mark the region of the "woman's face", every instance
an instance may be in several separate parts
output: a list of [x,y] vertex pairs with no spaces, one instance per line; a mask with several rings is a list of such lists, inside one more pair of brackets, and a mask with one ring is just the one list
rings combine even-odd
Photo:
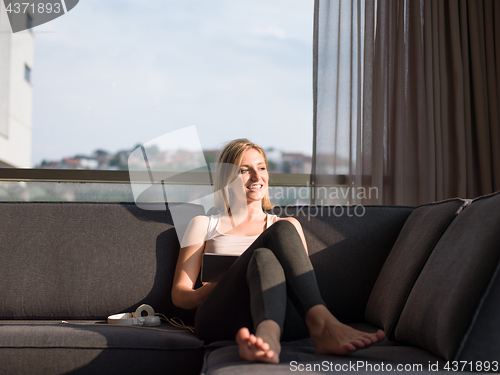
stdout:
[[269,177],[265,160],[261,153],[251,147],[243,153],[240,165],[240,170],[247,201],[247,202],[256,201],[261,201],[264,197],[268,188],[268,179]]

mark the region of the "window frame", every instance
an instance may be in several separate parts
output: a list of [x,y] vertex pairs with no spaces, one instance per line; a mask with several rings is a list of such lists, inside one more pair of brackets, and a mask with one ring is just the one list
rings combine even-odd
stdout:
[[[93,183],[151,183],[149,172],[135,171],[133,173],[139,178],[131,182],[128,170],[118,170],[52,169],[19,168],[0,168],[0,181],[52,182],[70,182]],[[298,187],[306,187],[310,186],[310,174],[296,174],[270,173],[269,186]],[[168,177],[169,172],[165,172],[168,179],[168,184],[193,185],[202,185],[206,184],[206,175],[202,172],[189,172],[183,173],[171,172],[172,177]]]

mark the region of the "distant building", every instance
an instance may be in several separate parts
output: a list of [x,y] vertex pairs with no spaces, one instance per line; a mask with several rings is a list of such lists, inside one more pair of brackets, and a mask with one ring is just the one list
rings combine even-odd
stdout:
[[281,173],[290,173],[307,174],[311,173],[312,158],[310,156],[306,156],[300,153],[282,152],[282,168]]
[[283,153],[280,151],[273,149],[275,148],[272,148],[265,150],[267,159],[268,161],[268,167],[270,172],[282,172],[283,168]]
[[98,163],[98,169],[109,169],[108,167],[113,157],[113,155],[108,152],[104,150],[95,150],[92,155],[93,159],[96,159]]
[[[35,168],[66,169],[74,169],[129,170],[136,170],[144,168],[144,159],[142,154],[133,153],[134,148],[130,150],[122,150],[112,154],[102,150],[97,150],[93,152],[91,156],[80,155],[64,158],[59,161],[44,161]],[[205,162],[209,164],[217,163],[217,161],[220,150],[203,150],[204,161],[199,159],[200,157],[199,153],[183,150],[172,150],[162,151],[158,149],[151,148],[146,150],[148,158],[148,165],[153,170],[186,171],[196,168]],[[300,153],[283,152],[278,150],[271,149],[266,151],[270,173],[286,173],[309,174],[311,171],[311,157]]]
[[99,169],[99,162],[96,158],[84,156],[85,155],[79,155],[75,156],[75,158],[79,163],[79,169]]
[[[13,34],[5,8],[4,1],[0,1],[0,167],[31,167],[32,129],[32,113],[33,89],[31,81],[34,63],[34,36],[30,29]],[[29,22],[29,16],[26,21]]]
[[58,163],[57,168],[60,169],[82,169],[80,162],[80,160],[76,158],[64,158],[63,160]]

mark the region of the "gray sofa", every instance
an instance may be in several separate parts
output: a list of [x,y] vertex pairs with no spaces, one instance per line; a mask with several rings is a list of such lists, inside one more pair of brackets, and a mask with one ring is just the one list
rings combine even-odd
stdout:
[[[490,369],[499,371],[500,351],[500,274],[500,197],[498,193],[471,201],[454,199],[413,208],[384,206],[350,207],[275,207],[274,211],[282,216],[296,216],[302,223],[322,294],[330,310],[342,321],[369,331],[382,327],[389,337],[383,342],[345,357],[315,355],[310,339],[284,342],[280,365],[255,364],[240,360],[234,342],[217,342],[206,346],[190,332],[164,322],[159,328],[141,328],[108,326],[105,319],[111,314],[134,311],[142,302],[151,305],[157,312],[192,325],[194,312],[178,309],[171,303],[170,292],[179,245],[169,211],[142,210],[131,203],[86,203],[0,202],[0,374],[188,374],[313,373],[411,371],[420,373],[453,370],[472,371]],[[205,212],[201,206],[185,205],[186,214],[194,216]]]

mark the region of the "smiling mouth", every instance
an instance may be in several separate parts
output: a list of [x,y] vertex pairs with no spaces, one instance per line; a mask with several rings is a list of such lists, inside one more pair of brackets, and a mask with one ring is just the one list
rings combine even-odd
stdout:
[[253,184],[249,186],[248,185],[247,189],[252,190],[258,190],[262,188],[264,186],[261,184]]

